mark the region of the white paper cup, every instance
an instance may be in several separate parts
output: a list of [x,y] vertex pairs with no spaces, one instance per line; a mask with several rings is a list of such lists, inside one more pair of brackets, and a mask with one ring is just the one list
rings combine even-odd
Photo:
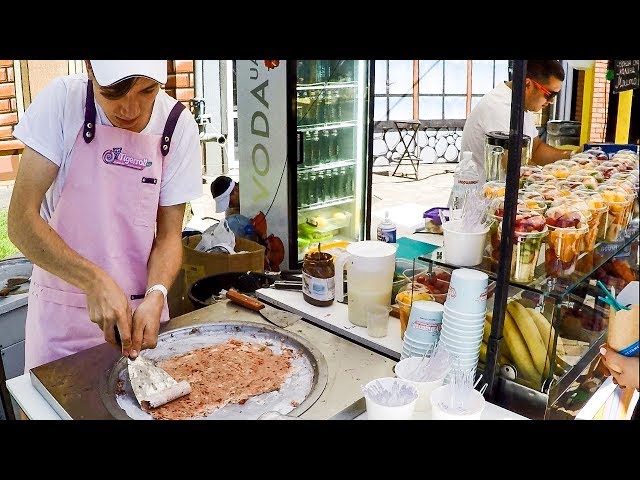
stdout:
[[474,266],[480,264],[482,261],[488,227],[481,231],[476,233],[465,233],[458,231],[461,227],[461,220],[454,220],[443,223],[443,241],[446,259],[447,263],[458,266]]
[[471,321],[482,319],[486,318],[486,310],[475,313],[468,313],[460,312],[452,308],[445,302],[444,306],[444,310],[443,314],[453,318],[466,320]]
[[405,336],[409,335],[410,338],[424,344],[433,344],[437,343],[440,333],[444,308],[442,304],[433,301],[421,300],[417,300],[412,303],[411,309]]
[[430,396],[432,391],[443,385],[444,380],[447,375],[449,370],[443,372],[441,378],[431,381],[417,382],[406,377],[409,376],[418,368],[423,359],[420,357],[408,357],[397,363],[395,367],[395,373],[397,377],[402,379],[415,385],[418,391],[418,399],[415,407],[415,411],[428,411],[431,409]]
[[446,302],[446,306],[453,311],[459,312],[463,314],[478,314],[486,311],[487,296],[488,278],[487,274],[478,270],[462,268],[453,270]]
[[480,420],[486,404],[484,397],[476,389],[471,389],[465,403],[465,407],[462,411],[456,408],[451,408],[450,403],[451,396],[450,389],[450,383],[437,388],[431,393],[430,400],[432,413],[431,418],[435,420]]
[[484,325],[484,318],[480,318],[476,320],[471,321],[463,320],[453,317],[451,317],[446,314],[443,317],[443,328],[446,326],[455,328],[459,330],[466,331],[470,331],[475,332],[478,328],[482,329]]
[[365,393],[365,398],[367,415],[367,419],[372,420],[402,420],[409,419],[413,415],[418,398],[418,390],[416,386],[411,383],[396,377],[383,377],[371,381],[364,387],[367,388],[372,384],[377,382],[386,391],[392,391],[394,383],[399,386],[403,385],[412,390],[411,394],[406,396],[404,403],[397,405],[387,405],[379,403],[375,397],[370,396]]

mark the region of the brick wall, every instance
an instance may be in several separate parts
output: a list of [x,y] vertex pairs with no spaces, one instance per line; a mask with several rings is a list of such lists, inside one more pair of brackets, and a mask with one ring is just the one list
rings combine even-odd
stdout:
[[12,136],[13,129],[18,120],[14,67],[13,60],[0,60],[0,181],[15,179],[19,157],[24,145]]
[[590,139],[591,142],[605,142],[608,111],[609,88],[610,84],[606,79],[607,66],[608,60],[596,60],[595,67],[593,100]]
[[[609,113],[608,106],[610,82],[606,81],[607,60],[596,60],[595,66],[593,99],[591,117],[591,128],[589,138],[589,142],[605,142],[607,121]],[[585,72],[578,70],[576,99],[576,108],[574,120],[582,121],[582,108]]]
[[189,101],[194,98],[195,93],[194,88],[194,60],[168,60],[168,73],[167,82],[165,85],[165,91],[170,95],[183,103],[189,109]]

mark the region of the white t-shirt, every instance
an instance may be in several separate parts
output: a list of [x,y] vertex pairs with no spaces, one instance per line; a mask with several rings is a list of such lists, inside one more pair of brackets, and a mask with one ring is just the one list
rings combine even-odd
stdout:
[[[79,131],[83,126],[85,115],[85,105],[88,77],[86,73],[55,78],[35,98],[14,130],[13,135],[27,145],[60,167],[58,174],[45,196],[41,209],[41,214],[48,223],[58,201],[71,163],[71,152]],[[159,206],[169,206],[184,203],[200,197],[202,193],[201,164],[201,150],[198,127],[191,113],[186,108],[179,117],[172,139],[169,152],[163,161],[165,165],[161,182]],[[150,121],[141,133],[162,135],[169,114],[176,101],[161,89],[155,100]],[[94,101],[96,108],[96,124],[112,126],[101,107]]]
[[[501,83],[492,90],[483,96],[479,102],[471,111],[465,122],[461,140],[461,151],[471,151],[481,179],[481,183],[485,183],[484,150],[485,134],[492,131],[501,131],[509,134],[510,124],[512,90],[505,83]],[[534,138],[539,137],[532,112],[524,111],[523,134],[530,137],[532,147]]]

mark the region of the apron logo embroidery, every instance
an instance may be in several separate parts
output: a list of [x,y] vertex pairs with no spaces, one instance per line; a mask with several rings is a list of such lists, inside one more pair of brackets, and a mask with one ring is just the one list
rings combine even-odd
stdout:
[[107,150],[102,154],[103,161],[108,164],[118,165],[139,170],[142,170],[146,167],[150,167],[153,163],[146,159],[141,159],[135,158],[122,152],[122,147],[114,147],[113,149]]

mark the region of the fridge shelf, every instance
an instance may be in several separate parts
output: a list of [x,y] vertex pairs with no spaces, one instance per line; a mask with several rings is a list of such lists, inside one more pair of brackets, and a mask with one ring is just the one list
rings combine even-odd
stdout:
[[297,84],[297,90],[300,91],[307,90],[305,91],[314,90],[339,89],[349,88],[353,88],[357,87],[357,82],[323,82],[325,83],[307,84]]
[[308,206],[304,207],[298,208],[298,212],[300,213],[336,206],[352,202],[354,200],[354,196],[349,196],[343,198],[337,199]]
[[302,174],[306,172],[312,172],[324,170],[349,166],[355,165],[355,161],[353,158],[349,160],[343,160],[328,162],[322,164],[304,167],[298,169],[298,174]]
[[298,131],[304,132],[309,131],[317,131],[334,129],[341,128],[348,128],[356,126],[356,121],[351,120],[349,121],[338,122],[332,123],[325,123],[306,125],[297,127]]

